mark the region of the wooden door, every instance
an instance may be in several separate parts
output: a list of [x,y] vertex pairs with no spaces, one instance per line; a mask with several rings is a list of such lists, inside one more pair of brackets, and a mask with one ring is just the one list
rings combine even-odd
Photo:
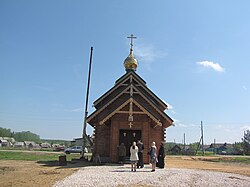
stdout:
[[125,143],[124,144],[126,148],[126,156],[130,156],[130,147],[134,141],[135,142],[136,142],[141,139],[141,130],[120,130],[119,137],[119,146],[121,143]]

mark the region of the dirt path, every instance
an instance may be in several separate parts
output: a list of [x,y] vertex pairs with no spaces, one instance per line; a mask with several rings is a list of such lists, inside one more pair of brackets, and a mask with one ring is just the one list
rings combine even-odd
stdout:
[[[45,163],[39,163],[32,161],[26,161],[4,160],[0,160],[0,187],[9,187],[13,186],[24,187],[38,187],[42,186],[47,187],[51,187],[56,181],[61,180],[66,177],[70,175],[79,169],[79,168],[84,167],[84,163],[71,163],[64,167],[60,167],[57,162]],[[166,166],[169,168],[184,168],[199,169],[217,171],[221,171],[225,172],[241,174],[250,177],[250,164],[242,164],[226,163],[216,162],[202,161],[203,157],[202,158],[196,157],[183,156],[171,157],[168,156],[166,159]],[[209,160],[209,156],[204,159]]]
[[41,186],[48,187],[52,186],[55,182],[55,181],[60,180],[78,170],[78,168],[64,168],[49,166],[44,166],[33,161],[26,161],[6,160],[0,160],[0,186],[3,187],[11,187],[15,186],[24,187],[36,187]]
[[198,169],[216,171],[226,172],[230,173],[234,173],[243,175],[248,176],[250,177],[250,165],[248,164],[235,163],[225,162],[213,162],[208,160],[212,160],[215,158],[219,158],[217,157],[199,157],[181,156],[168,156],[166,159],[166,166],[172,168],[179,168]]

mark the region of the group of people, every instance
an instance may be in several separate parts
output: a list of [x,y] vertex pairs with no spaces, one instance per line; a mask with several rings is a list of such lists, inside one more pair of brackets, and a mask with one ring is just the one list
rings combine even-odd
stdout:
[[[135,172],[137,168],[143,168],[144,166],[143,156],[144,146],[140,139],[138,142],[133,142],[131,147],[130,148],[130,155],[131,167],[131,171],[133,171]],[[150,171],[154,172],[156,168],[156,167],[163,168],[164,168],[165,163],[164,161],[165,155],[164,146],[162,142],[161,144],[157,155],[157,150],[156,143],[154,142],[152,142],[151,146],[148,151],[148,154],[150,158],[150,162],[152,166],[152,170]],[[124,144],[122,142],[121,145],[119,147],[119,159],[121,163],[123,162],[126,155],[126,148]]]

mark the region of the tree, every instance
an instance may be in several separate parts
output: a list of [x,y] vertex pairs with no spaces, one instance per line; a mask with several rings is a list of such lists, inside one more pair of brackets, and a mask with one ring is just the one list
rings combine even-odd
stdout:
[[11,129],[8,129],[0,127],[0,137],[12,137],[13,135],[11,131]]
[[199,142],[194,142],[196,143],[190,143],[189,145],[190,149],[197,150],[197,149],[199,146]]
[[243,153],[243,142],[235,142],[235,143],[233,147],[233,153],[237,155],[242,155]]
[[29,131],[24,131],[22,132],[16,132],[14,135],[15,140],[18,141],[29,141],[40,142],[40,138],[39,135],[33,133]]
[[245,155],[250,155],[250,130],[246,130],[248,131],[244,132],[244,137],[242,138],[243,144],[243,150]]

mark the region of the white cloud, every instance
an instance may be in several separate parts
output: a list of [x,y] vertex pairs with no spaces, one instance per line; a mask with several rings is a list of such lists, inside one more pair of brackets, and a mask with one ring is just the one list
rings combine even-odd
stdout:
[[176,127],[180,127],[183,128],[181,127],[185,128],[189,126],[188,125],[181,123],[181,121],[177,119],[173,119],[174,121],[174,126]]
[[205,67],[206,68],[211,68],[216,71],[219,72],[225,72],[225,70],[220,64],[212,62],[213,61],[200,61],[202,62],[197,62],[197,64]]
[[200,127],[200,125],[192,124],[190,124],[190,127]]
[[245,90],[247,90],[247,87],[244,85],[241,87]]
[[245,126],[241,126],[240,129],[243,130],[250,130],[250,125],[243,125]]
[[150,69],[152,65],[152,64],[156,62],[156,59],[163,58],[166,56],[167,56],[167,52],[157,49],[152,45],[146,44],[141,44],[139,43],[134,46],[134,52],[135,56],[138,60],[139,64],[146,67],[148,69]]
[[166,100],[161,100],[168,106],[168,110],[172,110],[173,108],[173,106],[165,101]]
[[189,127],[187,125],[182,123],[178,123],[176,126],[181,127],[185,127],[183,128]]
[[172,115],[173,114],[175,114],[177,113],[173,110],[171,110]]
[[81,108],[74,108],[76,109],[72,109],[71,112],[80,112],[84,110]]
[[219,124],[219,125],[216,126],[216,128],[220,129],[224,128],[224,126]]

